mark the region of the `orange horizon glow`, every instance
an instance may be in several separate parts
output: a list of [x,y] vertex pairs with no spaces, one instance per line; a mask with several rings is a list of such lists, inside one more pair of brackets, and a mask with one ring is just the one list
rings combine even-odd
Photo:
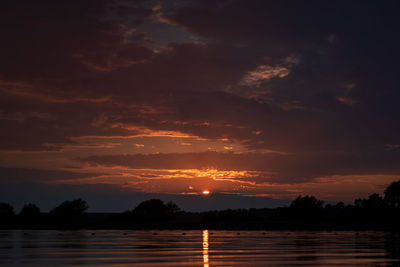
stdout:
[[210,191],[209,190],[205,190],[201,193],[204,195],[209,195],[210,193]]

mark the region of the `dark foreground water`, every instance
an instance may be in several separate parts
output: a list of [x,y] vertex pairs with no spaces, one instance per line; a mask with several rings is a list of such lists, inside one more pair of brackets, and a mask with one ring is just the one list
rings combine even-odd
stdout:
[[334,232],[286,231],[170,231],[118,231],[103,230],[101,231],[0,231],[0,264],[10,266],[60,266],[83,265],[97,266],[101,265],[116,266],[266,266],[352,266],[356,265],[365,266],[400,266],[400,233],[374,232],[356,232],[352,231]]

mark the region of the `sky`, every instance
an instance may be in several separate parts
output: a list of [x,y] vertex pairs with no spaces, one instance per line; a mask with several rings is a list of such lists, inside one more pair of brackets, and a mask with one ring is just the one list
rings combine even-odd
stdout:
[[[356,198],[365,197],[375,192],[381,194],[390,183],[400,179],[400,80],[399,73],[400,47],[398,1],[347,1],[176,0],[85,0],[2,0],[0,4],[0,59],[0,200],[21,206],[25,202],[34,202],[48,210],[67,198],[80,197],[87,199],[93,211],[118,211],[134,207],[141,201],[154,196],[175,201],[190,209],[213,209],[223,202],[226,207],[277,206],[300,195],[313,195],[328,202],[343,201],[350,203]],[[212,193],[202,197],[204,189]]]

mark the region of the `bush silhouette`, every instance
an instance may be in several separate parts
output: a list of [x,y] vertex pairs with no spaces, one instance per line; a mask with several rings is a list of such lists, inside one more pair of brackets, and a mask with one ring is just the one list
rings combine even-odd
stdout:
[[390,184],[386,189],[384,193],[385,193],[385,200],[388,204],[390,206],[396,208],[400,208],[400,181],[398,181]]
[[75,226],[77,224],[83,223],[82,222],[86,216],[85,212],[88,208],[86,201],[85,201],[81,199],[81,198],[70,201],[66,201],[62,203],[51,211],[50,213],[53,218],[58,224],[65,225]]

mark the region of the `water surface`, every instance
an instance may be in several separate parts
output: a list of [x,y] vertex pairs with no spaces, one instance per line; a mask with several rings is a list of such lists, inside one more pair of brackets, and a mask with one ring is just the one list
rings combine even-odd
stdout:
[[356,265],[367,266],[400,266],[400,237],[399,233],[340,231],[336,232],[282,231],[215,231],[211,230],[179,231],[143,231],[97,230],[95,231],[0,231],[0,264],[16,266],[61,266],[82,265],[97,266],[101,265],[116,266],[265,266],[352,266]]

